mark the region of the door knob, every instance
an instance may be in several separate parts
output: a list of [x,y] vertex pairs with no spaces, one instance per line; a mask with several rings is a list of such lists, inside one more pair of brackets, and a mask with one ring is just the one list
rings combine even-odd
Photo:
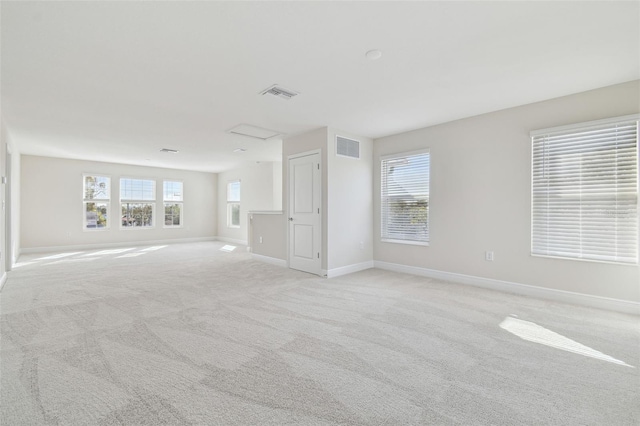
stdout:
[[289,221],[293,221],[294,219],[291,217],[288,218]]

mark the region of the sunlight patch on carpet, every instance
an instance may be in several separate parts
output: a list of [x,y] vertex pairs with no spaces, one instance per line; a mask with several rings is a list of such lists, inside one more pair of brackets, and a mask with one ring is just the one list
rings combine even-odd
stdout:
[[125,258],[137,257],[143,255],[147,254],[143,252],[139,252],[137,253],[129,253],[119,256],[116,257],[116,259]]
[[236,246],[230,245],[226,245],[219,249],[221,250],[219,251],[232,252],[236,249]]
[[70,263],[87,262],[99,259],[97,258],[74,258],[70,259],[63,259],[52,262],[42,264],[45,265],[52,265],[66,263]]
[[83,255],[84,256],[100,256],[104,255],[117,254],[137,249],[135,247],[133,248],[124,248],[118,249],[104,250]]
[[83,250],[78,252],[62,253],[34,259],[36,261],[43,260],[47,260],[60,259],[66,257],[77,255],[83,253]]
[[506,317],[499,326],[503,329],[511,333],[524,340],[545,345],[551,347],[608,362],[633,368],[636,368],[620,360],[614,358],[570,339],[536,324],[535,323],[511,317]]
[[146,252],[159,250],[167,247],[167,245],[162,245],[160,246],[153,246],[145,248],[140,250],[142,252]]
[[13,265],[12,268],[13,269],[14,269],[38,263],[37,261],[33,261],[29,262],[19,262]]

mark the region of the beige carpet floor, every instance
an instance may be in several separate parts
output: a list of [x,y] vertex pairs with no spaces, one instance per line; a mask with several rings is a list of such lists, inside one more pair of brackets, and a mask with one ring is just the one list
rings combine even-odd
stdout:
[[374,269],[329,280],[251,260],[244,247],[226,253],[221,242],[203,243],[23,256],[1,292],[0,381],[1,425],[491,425],[640,425],[640,322],[638,317],[534,299]]

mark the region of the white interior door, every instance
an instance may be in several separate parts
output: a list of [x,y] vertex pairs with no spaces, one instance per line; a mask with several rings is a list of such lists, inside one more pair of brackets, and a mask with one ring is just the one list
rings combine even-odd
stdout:
[[289,226],[289,268],[320,275],[321,273],[321,204],[322,200],[321,185],[320,154],[315,153],[298,157],[289,158],[289,210],[288,214]]

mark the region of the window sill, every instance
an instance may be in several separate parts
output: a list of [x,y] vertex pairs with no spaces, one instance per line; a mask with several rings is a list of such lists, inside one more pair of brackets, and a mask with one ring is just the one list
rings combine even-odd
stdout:
[[146,230],[155,229],[155,227],[153,226],[134,226],[130,227],[120,227],[120,230],[131,231]]
[[407,240],[389,239],[381,239],[381,242],[390,243],[421,246],[429,246],[429,242],[423,242]]
[[612,261],[608,260],[603,260],[584,258],[564,256],[539,254],[531,253],[531,257],[544,258],[562,260],[575,261],[593,263],[607,264],[621,266],[625,266],[638,267],[640,264],[637,262],[633,263],[627,262]]

